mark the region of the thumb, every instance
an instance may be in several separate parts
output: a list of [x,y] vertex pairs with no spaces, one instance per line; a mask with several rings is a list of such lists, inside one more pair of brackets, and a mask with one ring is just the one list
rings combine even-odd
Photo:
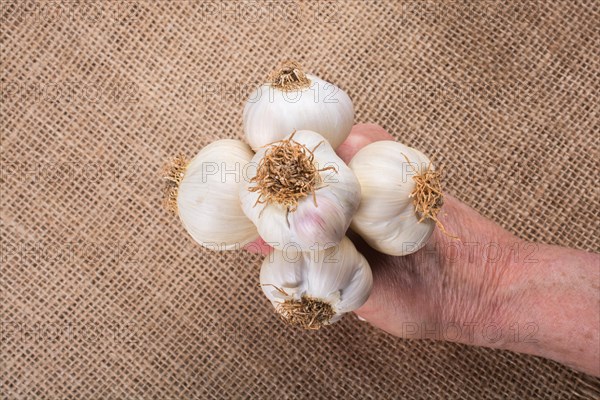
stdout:
[[352,129],[348,137],[336,150],[337,153],[347,165],[352,158],[360,149],[373,142],[385,140],[394,140],[394,138],[381,126],[374,124],[357,124]]

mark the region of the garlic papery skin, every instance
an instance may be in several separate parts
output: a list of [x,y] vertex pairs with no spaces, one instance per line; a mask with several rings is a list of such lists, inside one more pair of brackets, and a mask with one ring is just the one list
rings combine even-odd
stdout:
[[351,228],[363,238],[373,248],[383,253],[398,256],[411,254],[424,246],[435,228],[437,219],[436,215],[443,202],[439,179],[429,159],[419,151],[394,141],[379,141],[370,144],[358,151],[349,164],[361,184],[361,202],[359,208],[352,221]]
[[304,130],[292,133],[283,140],[259,149],[252,160],[246,180],[241,188],[240,197],[243,211],[256,226],[261,237],[272,247],[281,248],[292,243],[304,251],[308,251],[316,247],[325,248],[336,245],[343,238],[358,207],[360,199],[360,186],[353,172],[336,154],[332,147],[322,136],[315,132]]
[[373,279],[370,267],[364,256],[358,252],[350,240],[345,236],[338,245],[322,251],[300,252],[292,246],[285,251],[276,250],[265,258],[261,268],[260,281],[263,291],[284,321],[308,329],[317,329],[324,325],[336,322],[346,313],[357,309],[364,304],[370,295]]
[[320,133],[331,145],[335,149],[347,138],[352,128],[354,119],[354,109],[350,97],[340,88],[313,75],[302,73],[302,68],[298,63],[288,62],[282,64],[269,78],[269,82],[262,85],[252,92],[246,103],[243,114],[244,131],[246,139],[254,150],[271,143],[283,139],[286,135],[295,130],[311,130]]
[[244,171],[254,154],[248,145],[238,140],[225,139],[216,141],[203,148],[189,164],[185,170],[177,191],[177,208],[179,216],[185,228],[196,242],[212,250],[233,250],[238,249],[258,238],[258,233],[255,226],[246,216],[241,208],[239,200],[239,192],[242,185]]

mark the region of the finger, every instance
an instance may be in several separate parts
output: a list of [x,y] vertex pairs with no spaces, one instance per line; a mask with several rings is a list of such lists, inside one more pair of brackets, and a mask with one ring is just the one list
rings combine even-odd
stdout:
[[345,163],[348,164],[352,158],[360,149],[373,142],[385,140],[394,140],[394,138],[381,126],[374,124],[358,124],[353,127],[351,132],[347,139],[337,148],[336,152]]
[[243,249],[251,253],[256,254],[268,255],[273,249],[273,248],[266,243],[263,239],[259,237],[259,238],[252,242],[244,246]]

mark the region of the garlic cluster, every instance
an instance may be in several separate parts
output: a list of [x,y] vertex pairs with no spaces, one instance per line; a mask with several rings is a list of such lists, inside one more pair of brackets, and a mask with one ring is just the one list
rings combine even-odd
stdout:
[[179,181],[176,196],[176,208],[183,225],[194,240],[205,247],[214,250],[232,250],[237,249],[257,239],[258,233],[253,223],[247,218],[242,210],[239,200],[239,189],[241,184],[243,172],[254,155],[248,145],[238,140],[227,139],[214,142],[203,148],[188,165],[179,165],[179,170],[171,175]]
[[256,226],[261,237],[274,248],[281,248],[291,243],[306,251],[319,247],[325,248],[337,245],[344,236],[357,209],[360,201],[360,186],[353,172],[337,155],[329,143],[318,133],[302,129],[289,135],[285,139],[259,149],[252,160],[253,169],[249,169],[248,178],[240,188],[240,198],[243,211]]
[[443,199],[438,173],[434,170],[428,158],[419,151],[394,141],[378,141],[370,144],[358,151],[349,164],[360,182],[362,193],[360,206],[352,222],[351,228],[360,235],[374,249],[387,254],[399,256],[410,254],[423,247],[431,235],[437,223],[437,213],[442,205]]
[[374,142],[361,149],[347,166],[334,151],[348,136],[352,127],[354,112],[349,96],[337,87],[314,76],[305,74],[297,63],[287,62],[253,93],[244,110],[244,130],[249,146],[238,140],[219,140],[203,148],[189,164],[178,157],[167,176],[169,182],[168,203],[170,209],[177,212],[185,228],[196,242],[212,250],[234,250],[261,238],[275,249],[262,264],[260,280],[264,292],[284,321],[313,330],[339,320],[343,314],[358,308],[368,299],[373,280],[369,264],[345,235],[350,226],[374,248],[390,255],[407,255],[423,247],[437,224],[443,229],[437,218],[443,199],[439,174],[421,152],[393,141]]
[[312,130],[322,135],[331,145],[335,149],[346,139],[350,132],[353,124],[354,112],[352,101],[346,93],[338,87],[313,75],[305,74],[299,64],[292,61],[283,63],[269,78],[269,82],[258,87],[250,96],[244,108],[244,130],[246,139],[254,150],[269,144],[283,139],[287,135],[295,130]]
[[317,329],[324,325],[336,322],[346,313],[357,309],[365,303],[371,291],[373,280],[371,270],[367,261],[356,249],[348,238],[344,237],[339,244],[322,251],[300,252],[293,248],[289,251],[276,250],[265,258],[261,268],[260,281],[262,289],[281,317],[287,322],[308,329]]

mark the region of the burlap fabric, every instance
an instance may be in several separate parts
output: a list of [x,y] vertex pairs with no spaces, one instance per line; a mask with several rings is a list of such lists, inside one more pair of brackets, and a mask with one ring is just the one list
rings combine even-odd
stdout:
[[256,398],[260,399],[349,398],[461,398],[478,399],[595,398],[599,381],[545,359],[434,341],[410,341],[391,337],[352,317],[318,333],[288,329],[275,316],[257,284],[261,257],[238,252],[212,253],[193,243],[176,218],[162,210],[160,168],[170,156],[182,152],[192,155],[209,142],[221,138],[242,138],[241,112],[248,87],[260,82],[282,58],[296,58],[314,73],[345,88],[354,100],[357,122],[378,122],[406,144],[419,148],[447,167],[446,190],[525,239],[599,251],[600,239],[597,177],[600,170],[598,113],[600,4],[596,1],[477,2],[289,1],[227,2],[141,0],[125,2],[2,1],[1,283],[0,398],[14,399]]

